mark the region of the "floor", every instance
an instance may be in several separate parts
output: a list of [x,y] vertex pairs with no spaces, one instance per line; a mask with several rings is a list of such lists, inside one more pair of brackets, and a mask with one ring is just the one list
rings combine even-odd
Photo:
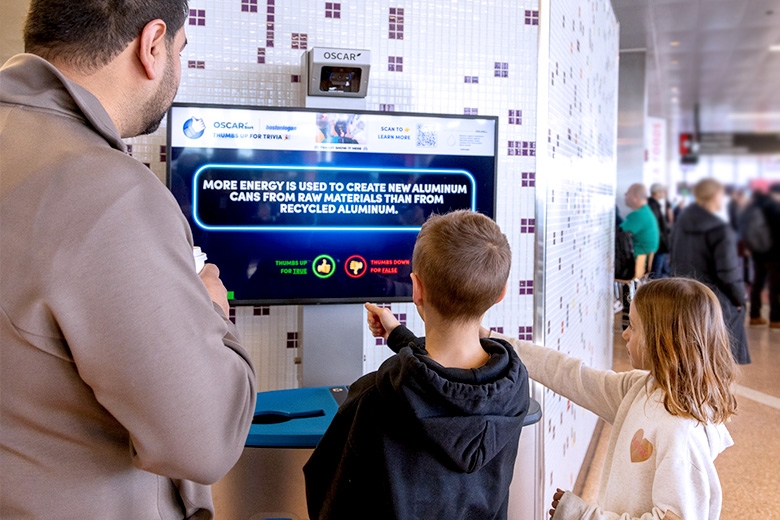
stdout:
[[[752,363],[740,367],[741,374],[737,388],[738,412],[727,426],[736,444],[723,452],[716,460],[716,467],[719,473],[723,490],[723,501],[722,520],[761,519],[780,519],[780,493],[777,482],[780,478],[780,330],[770,330],[765,326],[758,328],[747,328]],[[602,423],[591,444],[592,461],[583,470],[575,490],[589,502],[595,502],[598,494],[599,482],[611,426]],[[625,348],[625,341],[615,333],[613,369],[617,371],[630,370],[630,366]],[[769,312],[765,305],[764,314]]]

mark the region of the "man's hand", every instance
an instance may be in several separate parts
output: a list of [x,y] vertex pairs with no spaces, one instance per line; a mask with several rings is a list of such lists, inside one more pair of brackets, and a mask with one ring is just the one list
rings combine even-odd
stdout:
[[368,315],[367,319],[370,331],[376,337],[380,337],[387,339],[389,335],[400,323],[393,314],[390,309],[381,307],[367,302],[365,306],[368,311]]
[[549,512],[551,520],[554,516],[560,500],[561,500],[564,494],[564,491],[558,488],[556,492],[553,497],[552,508]]
[[224,313],[226,318],[229,316],[229,307],[227,299],[227,291],[219,276],[219,270],[216,265],[207,263],[199,274],[199,275],[207,290],[213,302],[220,306]]

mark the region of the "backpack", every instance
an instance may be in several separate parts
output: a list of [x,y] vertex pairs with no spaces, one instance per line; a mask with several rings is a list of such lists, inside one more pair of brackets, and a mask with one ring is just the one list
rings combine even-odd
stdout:
[[762,253],[769,251],[772,246],[772,238],[770,229],[763,210],[758,204],[751,204],[744,212],[738,222],[738,232],[740,237],[751,252]]
[[621,230],[618,226],[615,236],[615,248],[614,271],[615,279],[620,280],[632,280],[635,274],[636,264],[634,254],[633,233]]

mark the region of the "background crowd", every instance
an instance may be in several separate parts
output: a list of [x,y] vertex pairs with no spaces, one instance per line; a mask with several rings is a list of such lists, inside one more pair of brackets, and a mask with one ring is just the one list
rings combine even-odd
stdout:
[[[700,181],[674,205],[669,201],[667,187],[657,183],[647,188],[641,184],[631,185],[625,194],[625,203],[631,210],[624,219],[617,217],[620,230],[630,233],[633,245],[636,278],[687,277],[697,279],[711,288],[719,299],[731,337],[732,352],[737,362],[743,364],[750,362],[745,326],[748,311],[750,326],[780,330],[780,184],[753,183],[750,189],[742,187],[727,187],[714,179],[708,178]],[[769,319],[761,313],[768,288]]]

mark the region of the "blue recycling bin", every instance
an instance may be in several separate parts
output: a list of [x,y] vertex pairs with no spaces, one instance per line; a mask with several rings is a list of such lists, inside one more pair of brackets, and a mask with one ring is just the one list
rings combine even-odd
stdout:
[[273,391],[258,393],[254,417],[242,455],[234,468],[212,487],[216,517],[220,520],[307,520],[304,479],[302,469],[347,395],[347,386],[335,386]]
[[[305,484],[302,469],[347,395],[347,386],[335,386],[273,391],[258,393],[253,422],[250,428],[242,455],[234,468],[212,488],[216,518],[220,520],[308,520],[305,495]],[[542,412],[538,402],[532,399],[524,425],[529,426],[540,421]]]

